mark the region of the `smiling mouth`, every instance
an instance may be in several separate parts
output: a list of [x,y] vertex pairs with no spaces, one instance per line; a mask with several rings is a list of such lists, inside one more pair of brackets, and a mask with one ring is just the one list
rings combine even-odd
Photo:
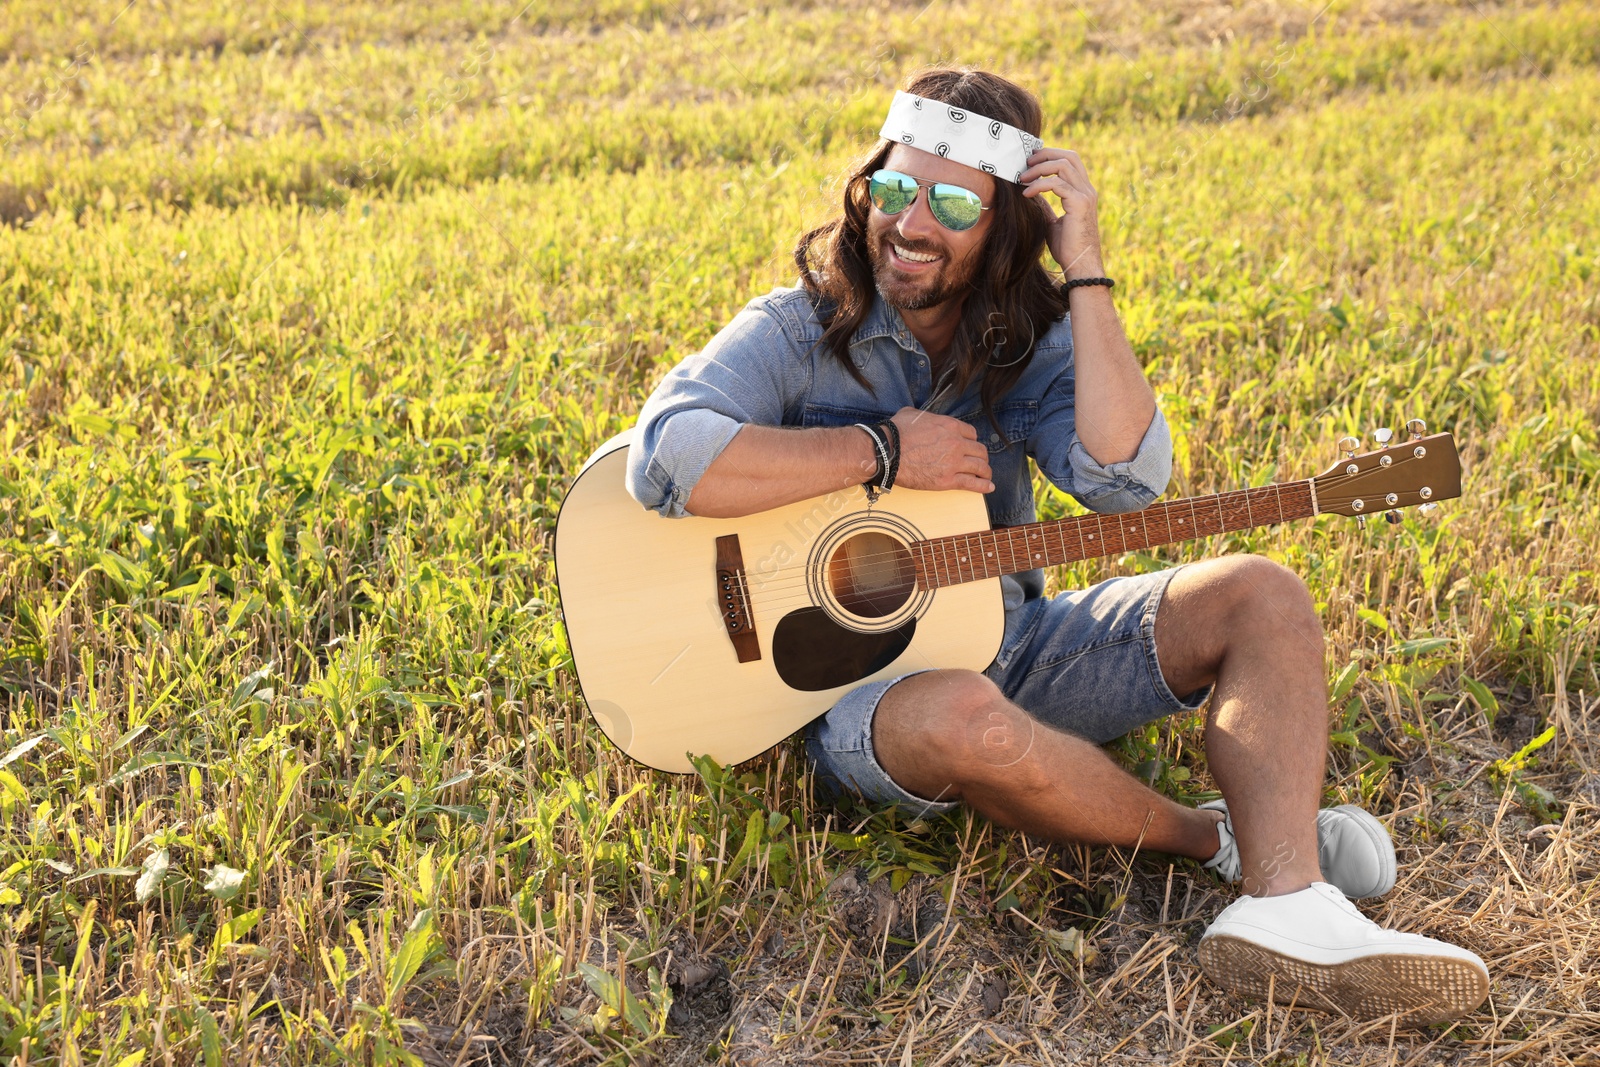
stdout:
[[[921,253],[911,249],[903,250],[909,255],[903,255],[899,246],[890,241],[889,245],[891,262],[902,269],[916,269],[930,266],[940,261],[942,257],[932,253]],[[932,258],[909,258],[927,256]]]

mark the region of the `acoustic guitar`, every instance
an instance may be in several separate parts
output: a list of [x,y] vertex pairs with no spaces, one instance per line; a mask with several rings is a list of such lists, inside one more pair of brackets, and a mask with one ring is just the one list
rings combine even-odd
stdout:
[[1460,496],[1460,462],[1450,434],[1423,436],[1420,420],[1411,421],[1411,439],[1356,456],[1354,438],[1342,442],[1347,457],[1313,478],[1154,504],[1138,513],[1086,515],[989,530],[981,494],[895,489],[870,506],[860,486],[737,519],[666,518],[634,501],[623,484],[631,429],[607,441],[587,461],[564,499],[556,527],[555,564],[567,637],[583,698],[603,732],[630,758],[666,772],[691,772],[690,754],[708,754],[726,766],[755,756],[823,714],[842,694],[865,682],[928,667],[984,670],[998,652],[1005,627],[1000,576],[1329,513],[1362,517],[1382,512],[1398,523],[1398,509]]

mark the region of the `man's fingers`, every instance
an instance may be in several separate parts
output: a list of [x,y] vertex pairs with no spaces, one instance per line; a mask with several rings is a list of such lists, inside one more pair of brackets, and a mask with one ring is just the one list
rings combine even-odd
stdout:
[[994,491],[994,484],[985,477],[962,474],[959,478],[954,488],[983,493],[988,493]]

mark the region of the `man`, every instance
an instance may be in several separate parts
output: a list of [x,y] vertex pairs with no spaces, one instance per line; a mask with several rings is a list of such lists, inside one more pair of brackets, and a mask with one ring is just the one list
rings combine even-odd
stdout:
[[[1172,464],[1169,431],[1118,320],[1096,230],[1096,193],[1076,152],[1042,145],[1040,107],[1030,93],[995,75],[969,69],[923,71],[895,96],[879,142],[847,181],[843,217],[802,236],[795,253],[801,284],[754,300],[701,352],[679,364],[645,404],[629,459],[629,492],[664,515],[741,516],[820,496],[858,483],[984,494],[994,526],[1035,520],[1028,456],[1051,482],[1099,513],[1143,509],[1165,489]],[[806,730],[819,785],[936,813],[963,802],[998,824],[1058,840],[1154,849],[1200,859],[1245,890],[1210,926],[1199,949],[1203,968],[1228,988],[1366,1016],[1403,1012],[1415,1023],[1456,1018],[1487,996],[1488,972],[1477,955],[1444,942],[1378,928],[1346,899],[1383,894],[1395,883],[1393,842],[1380,822],[1353,805],[1320,812],[1327,725],[1322,628],[1304,584],[1291,572],[1261,557],[1235,555],[1044,597],[1042,571],[1005,578],[1006,629],[999,655],[985,672],[931,669],[857,686]],[[1209,702],[1204,751],[1224,799],[1192,809],[1145,788],[1097,746],[1143,724]],[[1046,245],[1067,280],[1058,287],[1039,261]]]

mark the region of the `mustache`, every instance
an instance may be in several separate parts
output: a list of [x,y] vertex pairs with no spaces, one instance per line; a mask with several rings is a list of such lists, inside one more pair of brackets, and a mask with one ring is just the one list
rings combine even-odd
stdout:
[[896,246],[913,253],[920,254],[938,256],[944,255],[939,249],[926,249],[914,246],[910,244],[890,238],[885,238],[884,245],[886,252],[890,246]]

